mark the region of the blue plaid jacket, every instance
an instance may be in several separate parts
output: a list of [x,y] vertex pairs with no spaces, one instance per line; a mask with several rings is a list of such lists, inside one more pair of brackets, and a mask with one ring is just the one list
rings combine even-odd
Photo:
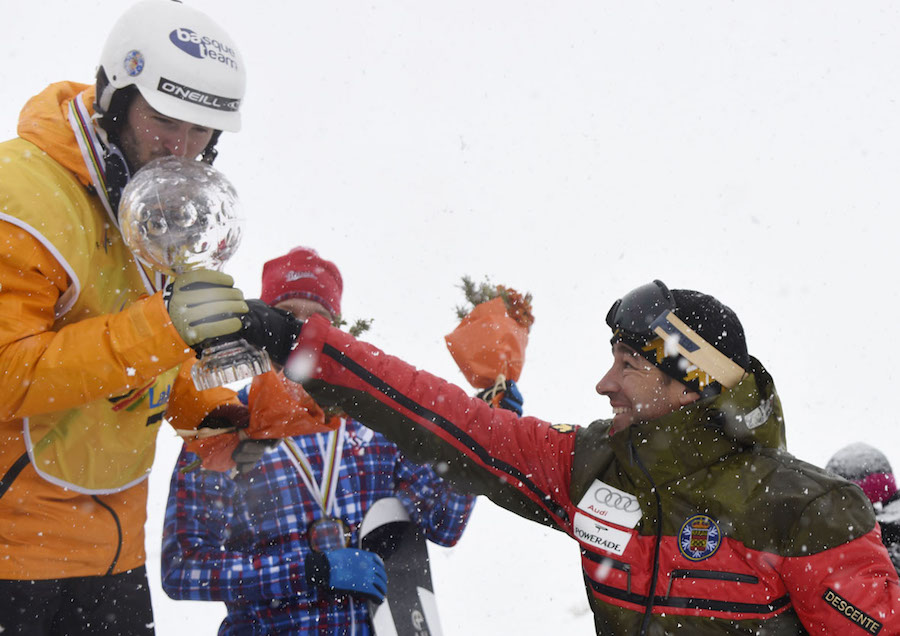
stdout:
[[[197,458],[194,454],[182,450],[172,477],[166,512],[162,546],[162,584],[171,598],[225,602],[228,612],[218,634],[264,635],[281,634],[371,634],[366,601],[307,588],[303,562],[309,552],[306,528],[323,514],[291,462],[283,444],[268,451],[254,469],[233,479],[222,473],[200,470],[184,473],[180,470]],[[455,492],[429,468],[406,461],[393,442],[348,418],[336,498],[338,514],[352,530],[352,545],[358,545],[358,529],[367,510],[378,499],[396,495],[427,539],[444,546],[454,545],[463,533],[475,499]],[[310,461],[317,482],[321,481],[322,457],[314,434],[292,438]]]

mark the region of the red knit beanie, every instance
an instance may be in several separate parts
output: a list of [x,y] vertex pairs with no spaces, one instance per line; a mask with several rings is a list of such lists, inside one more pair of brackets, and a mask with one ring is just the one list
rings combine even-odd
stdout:
[[261,300],[270,306],[291,298],[305,298],[320,303],[334,316],[340,315],[340,306],[342,291],[342,278],[335,264],[320,257],[314,249],[303,247],[296,247],[287,254],[267,262],[263,267]]

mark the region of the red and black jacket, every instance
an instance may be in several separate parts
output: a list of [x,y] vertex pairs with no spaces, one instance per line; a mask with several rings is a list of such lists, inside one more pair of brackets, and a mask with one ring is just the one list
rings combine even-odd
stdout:
[[771,377],[757,360],[741,385],[651,422],[638,424],[612,436],[605,421],[584,428],[554,424],[492,408],[448,383],[364,344],[315,318],[305,325],[294,357],[316,359],[314,376],[303,383],[321,404],[335,404],[396,441],[410,456],[447,462],[451,479],[523,516],[556,527],[573,537],[580,544],[586,584],[598,634],[900,634],[900,584],[880,538],[871,507],[858,488],[786,453],[781,408]]

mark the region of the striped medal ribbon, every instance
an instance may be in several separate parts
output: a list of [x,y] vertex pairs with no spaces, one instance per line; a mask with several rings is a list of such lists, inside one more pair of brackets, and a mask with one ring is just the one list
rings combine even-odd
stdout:
[[316,482],[311,464],[306,456],[293,439],[287,438],[281,441],[291,462],[297,470],[304,484],[322,511],[322,517],[308,527],[308,539],[311,549],[318,552],[324,552],[349,546],[350,533],[346,525],[339,517],[336,502],[336,488],[340,471],[346,420],[342,418],[338,429],[329,433],[326,437],[317,433],[316,438],[323,460],[321,483]]
[[[93,186],[105,209],[114,227],[119,228],[117,216],[110,203],[107,192],[105,173],[104,147],[99,138],[93,124],[91,116],[82,99],[82,94],[78,94],[69,102],[68,111],[68,121],[74,133],[85,164],[88,170]],[[145,263],[136,255],[132,251],[132,256],[137,266],[143,282],[148,294],[152,295],[157,291],[164,288],[167,282],[166,275],[156,270]]]

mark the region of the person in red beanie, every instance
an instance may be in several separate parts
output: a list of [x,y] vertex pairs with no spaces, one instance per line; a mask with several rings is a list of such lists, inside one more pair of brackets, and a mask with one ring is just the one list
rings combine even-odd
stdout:
[[263,267],[261,301],[272,306],[282,306],[287,309],[297,304],[295,300],[312,301],[320,305],[324,315],[339,317],[341,313],[340,305],[343,286],[341,274],[333,263],[321,258],[314,249],[303,247],[296,247],[287,254],[267,262]]
[[[205,422],[205,427],[244,426],[252,439],[241,442],[234,432],[234,446],[222,445],[204,459],[191,451],[204,449],[190,441],[182,451],[172,477],[162,541],[162,586],[173,599],[223,601],[229,610],[218,634],[370,634],[370,602],[381,603],[389,583],[381,557],[359,547],[362,520],[377,500],[396,498],[425,538],[444,546],[456,544],[467,524],[475,498],[456,492],[429,467],[409,462],[392,442],[341,412],[325,411],[298,385],[272,371],[254,379],[248,392],[242,392],[242,412],[229,405],[230,421]],[[337,267],[310,248],[299,247],[263,265],[261,301],[304,322],[315,314],[333,323],[341,312],[342,278]],[[199,462],[219,470],[189,469]],[[274,446],[256,440],[269,437]]]

